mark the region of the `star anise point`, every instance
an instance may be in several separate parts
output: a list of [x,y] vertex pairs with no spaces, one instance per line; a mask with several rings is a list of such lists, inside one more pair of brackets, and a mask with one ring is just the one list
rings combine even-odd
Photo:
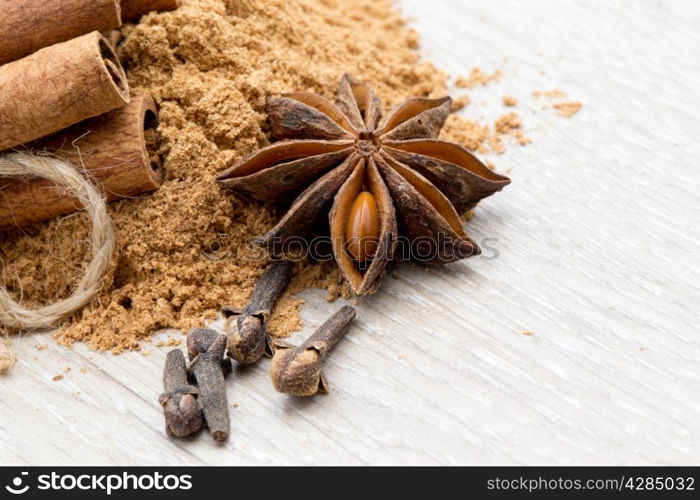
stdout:
[[370,86],[343,75],[335,103],[315,94],[299,92],[269,99],[267,109],[274,143],[250,155],[218,175],[217,180],[222,186],[259,200],[279,203],[295,197],[286,215],[260,242],[274,251],[289,238],[303,236],[324,211],[328,211],[331,241],[336,261],[356,294],[362,295],[376,290],[387,263],[394,258],[399,243],[407,243],[409,248],[401,248],[401,257],[430,262],[447,263],[480,254],[479,246],[465,233],[460,215],[473,207],[482,199],[502,189],[511,180],[490,170],[464,147],[437,138],[451,110],[451,98],[412,98],[383,115],[380,102]]

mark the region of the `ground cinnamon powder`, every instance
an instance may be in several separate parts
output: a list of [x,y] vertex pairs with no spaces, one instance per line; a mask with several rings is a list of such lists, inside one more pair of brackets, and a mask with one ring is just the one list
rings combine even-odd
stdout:
[[[411,96],[444,96],[447,92],[446,75],[429,63],[419,60],[417,33],[408,28],[389,0],[185,0],[178,11],[146,15],[138,25],[123,28],[125,38],[119,48],[134,93],[151,92],[160,105],[160,126],[167,179],[159,190],[146,197],[114,203],[109,207],[118,232],[118,251],[100,296],[56,333],[58,341],[67,344],[82,340],[95,349],[117,352],[136,348],[156,330],[169,327],[184,330],[207,323],[223,305],[243,307],[268,262],[251,260],[247,239],[265,233],[281,215],[280,209],[244,201],[220,190],[213,180],[217,172],[267,143],[264,104],[269,94],[306,89],[332,98],[341,75],[346,72],[371,83],[387,108]],[[1,235],[4,286],[31,306],[66,297],[89,258],[89,225],[82,214]],[[334,264],[304,263],[298,263],[291,289],[280,302],[270,323],[272,333],[282,337],[301,326],[295,292],[311,287],[327,288],[330,299],[348,293]],[[489,125],[452,115],[443,132],[443,138],[458,142],[473,150],[486,152],[495,135]],[[482,84],[501,77],[473,71],[466,86]]]

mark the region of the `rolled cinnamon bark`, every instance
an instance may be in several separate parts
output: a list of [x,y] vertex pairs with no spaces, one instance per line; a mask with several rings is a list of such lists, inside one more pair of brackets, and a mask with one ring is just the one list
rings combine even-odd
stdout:
[[177,8],[180,4],[179,0],[121,0],[122,12],[122,18],[124,22],[131,22],[136,21],[143,15],[151,11],[158,11],[173,10]]
[[120,5],[119,0],[1,0],[0,6],[0,64],[19,59],[45,47],[94,31],[105,31],[121,26]]
[[129,102],[128,85],[125,74],[109,42],[96,31],[74,39],[44,48],[25,58],[0,66],[0,150],[28,142],[58,131],[83,120],[123,106]]
[[[139,96],[133,98],[130,104],[121,109],[87,120],[29,146],[33,152],[50,152],[87,171],[90,176],[103,190],[107,199],[111,201],[131,197],[156,189],[162,181],[162,169],[158,155],[159,141],[157,134],[157,109],[152,97]],[[0,229],[28,225],[71,213],[83,207],[72,198],[66,196],[50,182],[42,179],[13,180],[0,179]]]
[[123,38],[123,33],[119,30],[112,30],[107,32],[103,32],[102,34],[109,42],[115,51],[117,47],[120,42],[121,42]]

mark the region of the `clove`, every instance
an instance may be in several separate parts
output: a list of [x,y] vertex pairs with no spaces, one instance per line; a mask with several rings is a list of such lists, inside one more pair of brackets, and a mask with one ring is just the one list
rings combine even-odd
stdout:
[[271,350],[267,328],[267,321],[274,306],[288,285],[291,277],[292,263],[285,260],[276,260],[267,269],[256,286],[249,303],[244,309],[223,308],[222,313],[228,318],[226,324],[226,332],[228,336],[228,348],[230,356],[240,363],[245,364],[255,363],[265,354],[271,355]]
[[215,441],[222,442],[228,439],[230,428],[229,412],[224,380],[225,372],[224,356],[226,348],[226,336],[210,329],[194,329],[189,332],[187,339],[187,346],[191,363],[190,368],[193,373],[200,390],[201,405],[203,409],[204,418]]
[[297,347],[279,341],[274,344],[276,350],[272,360],[270,373],[273,385],[277,391],[297,396],[310,396],[319,392],[326,393],[330,391],[326,378],[322,371],[322,362],[325,356],[346,333],[356,314],[356,310],[349,306],[344,306],[315,331],[304,343]]
[[166,424],[166,431],[170,436],[184,437],[199,431],[203,425],[202,411],[197,400],[199,393],[198,389],[188,383],[186,363],[182,350],[176,349],[168,352],[163,376],[165,392],[159,396],[159,402],[163,408]]

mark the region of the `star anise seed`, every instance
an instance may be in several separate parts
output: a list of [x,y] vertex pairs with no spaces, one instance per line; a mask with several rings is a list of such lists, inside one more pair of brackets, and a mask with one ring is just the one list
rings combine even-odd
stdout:
[[356,294],[360,295],[376,291],[387,263],[393,258],[399,234],[411,243],[409,258],[425,261],[447,263],[480,254],[479,246],[465,233],[460,215],[474,207],[480,200],[502,189],[511,180],[492,171],[462,146],[437,139],[450,111],[451,99],[413,98],[382,115],[381,105],[370,86],[345,75],[341,80],[335,104],[314,93],[298,92],[269,99],[267,109],[274,143],[252,154],[220,174],[217,179],[221,186],[257,200],[278,203],[294,200],[281,221],[258,242],[276,252],[276,246],[290,238],[306,235],[311,224],[325,212],[329,213],[330,233],[335,259]]

